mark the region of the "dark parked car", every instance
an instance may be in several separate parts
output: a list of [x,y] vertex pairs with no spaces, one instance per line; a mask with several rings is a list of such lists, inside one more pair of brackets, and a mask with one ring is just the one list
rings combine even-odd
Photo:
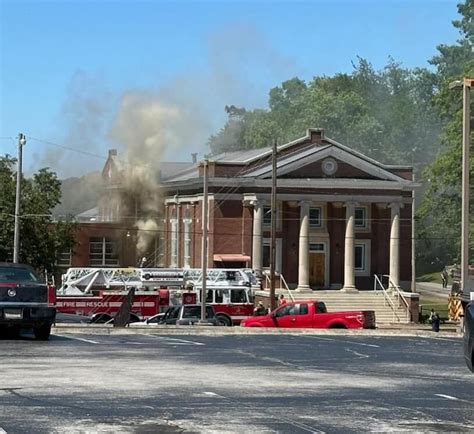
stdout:
[[[177,325],[192,325],[199,322],[201,319],[201,305],[197,304],[190,304],[186,305],[176,305],[169,308],[166,312],[160,323],[162,324]],[[207,305],[206,308],[206,321],[213,325],[217,325],[218,324],[213,306]]]
[[464,354],[467,365],[472,372],[474,372],[474,361],[473,363],[474,355],[474,301],[471,301],[466,307],[464,317],[464,331],[463,335],[464,347]]
[[21,328],[32,328],[36,338],[39,340],[47,340],[50,335],[51,327],[55,320],[56,315],[55,298],[56,296],[54,287],[49,287],[43,283],[30,266],[21,264],[0,263],[0,333],[7,332],[11,334],[18,334]]

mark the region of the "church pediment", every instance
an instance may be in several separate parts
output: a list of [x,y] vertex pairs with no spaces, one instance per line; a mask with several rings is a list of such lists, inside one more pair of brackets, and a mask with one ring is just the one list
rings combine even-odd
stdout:
[[[289,179],[303,179],[326,178],[349,179],[368,179],[390,181],[407,181],[398,175],[393,173],[379,163],[355,152],[351,152],[336,145],[330,144],[320,147],[314,147],[277,160],[277,174],[278,178]],[[263,179],[270,178],[272,174],[271,162],[264,166],[245,175]]]

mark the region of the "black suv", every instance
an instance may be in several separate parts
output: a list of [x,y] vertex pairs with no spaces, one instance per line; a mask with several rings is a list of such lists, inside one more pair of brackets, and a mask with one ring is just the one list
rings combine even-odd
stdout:
[[472,301],[465,307],[464,320],[464,331],[463,335],[464,349],[464,355],[467,365],[472,372],[474,372],[474,360],[473,362],[474,354],[474,301]]
[[[192,325],[199,322],[201,319],[201,305],[197,304],[189,304],[185,305],[177,305],[169,307],[159,324],[180,325]],[[206,321],[212,325],[216,325],[218,324],[213,306],[207,305],[206,308]]]
[[21,264],[4,263],[0,263],[0,334],[5,331],[15,334],[18,334],[21,328],[32,328],[36,338],[39,340],[47,340],[50,335],[51,327],[55,320],[56,315],[55,298],[55,289],[43,283],[30,266]]

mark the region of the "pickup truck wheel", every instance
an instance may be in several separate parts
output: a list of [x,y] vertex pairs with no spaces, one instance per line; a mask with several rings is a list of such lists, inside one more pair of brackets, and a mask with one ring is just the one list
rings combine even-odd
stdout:
[[229,327],[232,326],[232,321],[229,317],[222,315],[216,315],[216,318],[219,325],[225,326]]
[[346,329],[347,327],[345,325],[341,324],[334,324],[329,327],[331,329]]
[[38,340],[45,341],[49,339],[51,330],[51,324],[41,326],[33,328],[34,334],[36,339]]

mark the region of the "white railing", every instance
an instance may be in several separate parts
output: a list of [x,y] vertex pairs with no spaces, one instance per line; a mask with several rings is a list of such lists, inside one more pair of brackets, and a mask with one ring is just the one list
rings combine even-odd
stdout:
[[410,312],[410,306],[399,287],[399,286],[395,285],[392,280],[391,280],[389,275],[385,275],[383,276],[388,278],[389,286],[389,288],[396,293],[398,302],[398,307],[402,307],[400,301],[404,302],[403,303],[403,308],[405,312],[406,320],[408,322],[410,322],[411,317]]
[[[384,286],[381,279],[376,275],[374,275],[374,293],[378,293],[380,289],[384,296],[384,301],[391,307],[393,316],[393,320],[397,322],[400,322],[400,318],[397,312],[397,309],[390,295],[387,291],[387,290]],[[380,277],[384,277],[386,276],[382,276]]]
[[[275,277],[277,277],[279,281],[279,288],[283,288],[286,289],[288,295],[291,300],[292,301],[296,301],[295,300],[291,291],[289,288],[285,279],[281,273],[275,271]],[[262,274],[265,276],[265,284],[264,288],[266,289],[270,288],[271,285],[270,274],[269,270],[263,270]]]

